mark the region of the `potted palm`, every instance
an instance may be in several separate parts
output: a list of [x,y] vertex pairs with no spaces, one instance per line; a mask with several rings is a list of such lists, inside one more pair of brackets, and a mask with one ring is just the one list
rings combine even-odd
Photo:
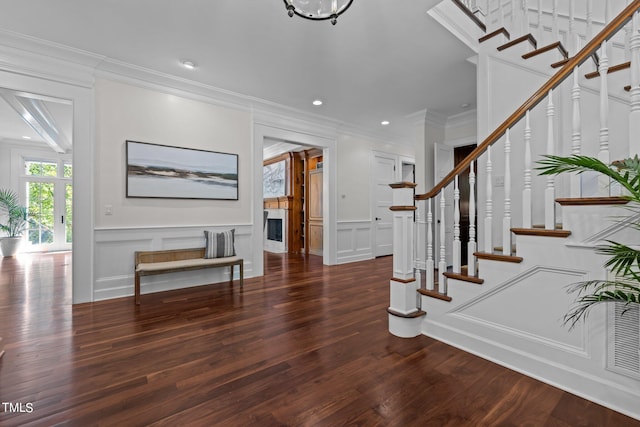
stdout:
[[[607,239],[606,244],[597,246],[596,251],[608,257],[605,266],[610,269],[616,279],[610,280],[592,280],[580,282],[571,286],[569,291],[577,294],[577,298],[570,312],[565,315],[564,320],[571,328],[586,318],[591,308],[602,302],[619,302],[625,305],[623,312],[640,307],[640,252],[637,248]],[[640,161],[638,156],[614,162],[608,165],[596,158],[574,155],[566,157],[546,155],[544,159],[538,162],[541,175],[555,175],[567,172],[572,173],[580,173],[592,171],[605,175],[625,189],[627,194],[621,197],[626,198],[629,202],[626,207],[634,214],[624,223],[636,230],[640,230],[640,224],[638,220],[640,212]]]
[[19,203],[18,195],[13,191],[6,189],[0,189],[0,222],[0,230],[6,234],[6,237],[0,238],[0,246],[3,256],[15,256],[22,240],[21,236],[27,227],[28,223],[27,217],[28,215],[27,208]]

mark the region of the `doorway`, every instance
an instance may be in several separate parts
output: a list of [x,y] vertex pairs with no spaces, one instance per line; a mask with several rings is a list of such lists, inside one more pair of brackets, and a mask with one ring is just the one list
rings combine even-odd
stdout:
[[72,207],[73,188],[72,181],[72,164],[68,161],[52,159],[44,160],[37,160],[25,158],[23,170],[24,174],[23,180],[24,200],[30,216],[25,245],[25,252],[72,250],[72,220],[73,216]]

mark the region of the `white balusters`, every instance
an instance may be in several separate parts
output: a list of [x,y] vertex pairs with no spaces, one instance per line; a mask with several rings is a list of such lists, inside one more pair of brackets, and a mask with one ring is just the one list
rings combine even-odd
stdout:
[[477,251],[476,238],[476,227],[475,223],[476,211],[475,190],[476,176],[474,168],[475,162],[471,162],[469,176],[469,241],[467,245],[467,254],[468,276],[476,276],[476,265],[474,253]]
[[[624,27],[625,34],[624,51],[624,61],[630,61],[631,56],[630,52],[631,46],[631,41],[633,26],[633,17]],[[631,0],[627,0],[626,5],[628,6]]]
[[586,40],[588,41],[592,39],[593,37],[593,0],[587,0],[586,13]]
[[530,123],[530,111],[528,110],[525,117],[524,141],[525,145],[524,156],[524,183],[522,203],[523,221],[522,228],[532,228],[532,167],[531,144],[531,137],[532,135]]
[[543,18],[542,20],[543,15],[542,10],[542,2],[543,1],[539,0],[537,2],[537,33],[538,31],[537,37],[537,41],[541,44],[543,39],[544,33]]
[[426,235],[426,212],[424,207],[427,201],[419,200],[415,202],[416,206],[415,217],[415,233],[416,237],[415,240],[414,267],[417,271],[425,269],[426,257],[426,240],[421,237]]
[[427,208],[427,246],[426,265],[425,269],[426,281],[426,290],[434,290],[434,268],[433,235],[433,220],[432,205],[433,199],[428,199],[424,202],[426,202]]
[[[581,91],[579,83],[579,68],[576,66],[573,71],[573,84],[571,92],[572,102],[572,125],[571,148],[571,155],[580,155],[582,142],[581,131],[581,107],[580,105]],[[581,197],[581,176],[578,174],[571,174],[570,181],[570,193],[571,197],[576,198]]]
[[502,232],[503,238],[503,255],[511,255],[511,186],[510,154],[511,150],[510,130],[507,128],[505,137],[504,154],[504,203],[503,226]]
[[531,32],[530,28],[529,11],[528,4],[528,0],[522,0],[521,4],[522,12],[522,35],[527,34]]
[[573,44],[577,39],[575,28],[575,0],[570,0],[569,5],[569,18],[567,40],[567,48],[571,54],[575,54],[579,51],[578,46]]
[[[607,52],[607,41],[604,41],[601,46],[601,53],[599,65],[600,83],[600,121],[599,148],[598,159],[606,164],[610,164],[609,141],[609,129],[608,125],[609,111],[609,102],[608,79],[609,62]],[[609,194],[609,179],[605,176],[599,173],[598,178],[598,193],[605,196]]]
[[453,253],[453,267],[452,271],[459,274],[461,271],[461,258],[462,252],[461,252],[460,229],[460,193],[458,175],[454,179],[454,230]]
[[511,31],[515,31],[516,28],[518,28],[518,24],[517,20],[518,16],[517,17],[516,8],[517,10],[516,4],[519,0],[511,0],[511,6],[510,4],[511,10],[511,25],[510,27]]
[[438,267],[438,276],[439,292],[446,295],[447,291],[446,278],[444,275],[447,266],[446,261],[446,232],[445,209],[446,205],[445,200],[445,190],[443,189],[440,193],[440,219],[439,217],[440,225],[440,257]]
[[552,17],[552,42],[560,41],[559,36],[559,31],[558,10],[558,0],[553,0]]
[[632,20],[632,35],[630,39],[630,59],[631,63],[630,80],[631,85],[630,94],[629,140],[629,155],[633,156],[640,153],[640,12],[636,12]]
[[[553,175],[547,175],[547,183],[544,195],[545,205],[545,229],[550,230],[555,229],[555,179]],[[550,90],[548,95],[547,116],[547,144],[546,153],[550,155],[555,154],[554,127],[555,111],[555,107],[553,103],[553,90]]]
[[486,178],[486,201],[484,225],[484,252],[489,253],[493,253],[492,242],[492,189],[493,191],[492,179],[491,145],[487,149]]

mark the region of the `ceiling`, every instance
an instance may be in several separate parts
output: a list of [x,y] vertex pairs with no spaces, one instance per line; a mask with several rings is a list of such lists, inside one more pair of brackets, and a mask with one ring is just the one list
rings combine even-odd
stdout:
[[[337,123],[391,135],[406,134],[406,118],[427,110],[445,116],[462,113],[464,104],[475,105],[476,82],[474,65],[466,60],[474,53],[426,14],[440,0],[356,0],[334,27],[327,21],[312,21],[288,16],[282,0],[21,0],[0,0],[0,44],[3,29],[104,56],[107,61],[118,61],[326,117]],[[195,62],[196,68],[189,71],[180,65],[183,60]],[[321,99],[324,104],[318,107],[312,105],[313,99]],[[387,120],[392,123],[382,129],[381,120]],[[5,137],[4,125],[0,131],[0,138]],[[2,115],[7,111],[0,105]]]

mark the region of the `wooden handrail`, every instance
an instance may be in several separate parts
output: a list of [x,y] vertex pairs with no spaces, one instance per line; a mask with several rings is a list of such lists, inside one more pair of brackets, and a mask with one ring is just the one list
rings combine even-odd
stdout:
[[481,21],[478,18],[470,9],[459,0],[453,0],[453,3],[457,5],[483,32],[486,32],[486,25]]
[[517,109],[462,161],[427,193],[415,196],[415,200],[426,200],[434,197],[458,175],[470,166],[471,162],[477,160],[479,156],[485,152],[489,146],[496,142],[507,130],[512,127],[525,116],[526,112],[532,109],[546,97],[548,92],[556,87],[572,74],[574,67],[579,66],[593,54],[600,47],[603,42],[612,36],[628,22],[640,7],[640,0],[633,0],[625,9],[608,24],[555,74],[539,89]]

